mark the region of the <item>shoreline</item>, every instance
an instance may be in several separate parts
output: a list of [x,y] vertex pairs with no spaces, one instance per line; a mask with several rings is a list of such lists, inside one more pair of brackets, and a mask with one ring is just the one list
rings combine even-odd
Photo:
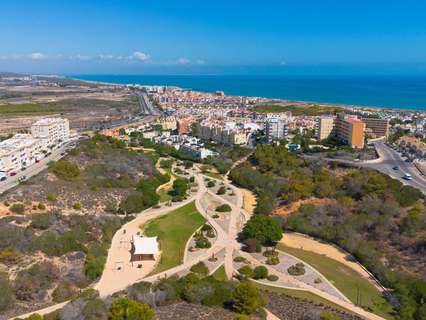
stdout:
[[[404,108],[400,107],[391,107],[377,106],[359,105],[347,104],[328,102],[324,102],[305,100],[299,100],[280,98],[274,98],[259,96],[235,95],[227,94],[225,93],[226,96],[240,97],[253,98],[266,99],[270,100],[269,102],[283,103],[294,104],[301,108],[316,105],[323,107],[329,107],[331,108],[336,107],[346,109],[356,109],[365,111],[376,112],[403,112],[426,113],[426,105],[424,109],[417,109],[413,107]],[[195,92],[206,93],[213,93],[216,91],[223,91],[222,89],[218,89],[213,91],[208,91],[196,90],[189,88],[184,88],[177,85],[159,85],[136,83],[121,83],[100,81],[92,80],[88,80],[72,76],[63,75],[59,77],[82,81],[92,84],[116,86],[131,86],[135,85],[146,86],[159,86],[174,87],[182,89],[187,89],[191,90]]]

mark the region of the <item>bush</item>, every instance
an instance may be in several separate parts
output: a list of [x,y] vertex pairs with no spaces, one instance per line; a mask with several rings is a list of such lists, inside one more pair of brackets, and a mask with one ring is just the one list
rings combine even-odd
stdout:
[[112,301],[109,320],[125,320],[129,319],[140,320],[155,320],[155,313],[149,305],[143,303],[139,303],[126,297],[125,297]]
[[207,186],[209,188],[211,188],[215,186],[215,182],[213,180],[209,180],[211,181],[208,181]]
[[279,257],[277,256],[270,256],[272,257],[268,257],[266,261],[266,264],[271,265],[276,265],[280,263]]
[[58,161],[50,164],[49,169],[50,171],[54,173],[57,178],[68,181],[71,181],[79,177],[80,173],[80,171],[78,165],[64,160],[60,160]]
[[58,285],[55,289],[52,294],[53,301],[58,303],[66,301],[72,298],[76,297],[78,292],[75,287],[73,287],[70,283],[66,282],[63,282],[58,284]]
[[253,278],[257,280],[260,279],[265,279],[268,275],[268,269],[264,266],[256,266],[253,271],[254,273]]
[[339,316],[332,313],[326,312],[327,311],[322,311],[320,315],[320,319],[323,320],[341,320],[343,319]]
[[82,208],[82,207],[81,203],[77,202],[73,204],[73,209],[77,210],[81,210]]
[[49,193],[48,195],[47,193],[46,199],[49,201],[53,202],[57,200],[57,195],[55,194]]
[[250,320],[250,317],[246,315],[241,314],[236,316],[232,319],[235,320]]
[[218,206],[216,209],[217,212],[228,212],[232,211],[232,209],[228,204],[225,204]]
[[296,263],[295,265],[291,266],[287,269],[288,273],[293,276],[300,276],[304,274],[305,274],[305,270],[304,265],[303,263]]
[[46,207],[43,203],[39,203],[37,206],[38,209],[41,210],[45,210],[46,208]]
[[91,254],[86,255],[85,268],[85,273],[88,278],[92,280],[95,280],[102,275],[106,261],[106,257],[104,256],[95,256]]
[[104,302],[100,299],[96,298],[88,301],[84,306],[82,313],[84,320],[107,320],[108,318],[108,309]]
[[209,274],[209,270],[207,266],[202,262],[198,262],[197,264],[193,265],[190,269],[190,271],[195,273],[201,276],[206,276]]
[[234,258],[233,261],[239,263],[247,263],[247,259],[241,256],[238,256]]
[[249,278],[253,277],[254,273],[253,270],[250,266],[246,265],[238,269],[238,272],[242,275],[248,278]]
[[25,208],[24,204],[20,203],[15,203],[11,205],[9,209],[12,212],[18,214],[23,214],[25,212]]
[[218,189],[217,194],[217,195],[221,195],[225,194],[227,190],[226,187],[222,186]]
[[276,275],[271,274],[267,276],[267,280],[269,281],[273,281],[274,282],[278,280],[280,278]]
[[43,230],[47,229],[53,225],[56,221],[57,219],[55,214],[50,212],[49,213],[45,213],[33,214],[31,217],[31,227],[34,228]]
[[197,248],[206,249],[204,248],[209,248],[211,247],[211,243],[206,237],[202,236],[198,236],[195,241],[195,244]]
[[249,315],[254,313],[261,309],[265,304],[265,302],[260,293],[258,289],[253,286],[250,282],[242,282],[236,286],[232,294],[232,303],[233,309],[237,312],[242,314]]
[[10,284],[7,273],[3,272],[0,272],[0,293],[1,291],[0,298],[0,311],[4,311],[12,305],[14,301],[14,297],[12,289],[10,285]]

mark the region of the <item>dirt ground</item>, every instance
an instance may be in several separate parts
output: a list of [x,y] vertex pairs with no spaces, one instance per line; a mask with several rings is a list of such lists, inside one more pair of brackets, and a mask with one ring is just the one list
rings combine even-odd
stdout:
[[[325,243],[319,241],[304,235],[295,233],[286,233],[280,241],[283,244],[289,247],[301,249],[314,252],[318,254],[324,255],[343,264],[357,272],[361,275],[367,279],[371,280],[370,276],[366,270],[361,266],[355,262],[351,261],[351,260],[348,256],[348,254],[333,245]],[[383,289],[377,286],[380,291]],[[375,285],[377,283],[371,282]]]
[[241,188],[240,189],[243,195],[243,206],[244,210],[250,214],[253,214],[256,206],[257,201],[255,196],[254,193],[247,189]]
[[331,204],[335,202],[335,200],[325,198],[323,199],[315,198],[311,198],[309,199],[296,201],[289,206],[280,207],[275,210],[274,210],[273,214],[286,216],[292,213],[297,211],[303,205],[309,204],[316,205],[326,205]]

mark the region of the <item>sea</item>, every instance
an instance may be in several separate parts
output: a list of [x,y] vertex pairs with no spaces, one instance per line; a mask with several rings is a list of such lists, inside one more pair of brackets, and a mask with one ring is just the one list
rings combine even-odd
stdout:
[[91,81],[120,84],[132,84],[173,86],[205,92],[224,91],[226,95],[250,96],[297,101],[301,101],[322,103],[395,109],[406,109],[426,111],[426,77],[354,76],[350,77],[336,76],[293,76],[225,75],[104,75],[89,74],[85,75],[67,75],[67,77]]

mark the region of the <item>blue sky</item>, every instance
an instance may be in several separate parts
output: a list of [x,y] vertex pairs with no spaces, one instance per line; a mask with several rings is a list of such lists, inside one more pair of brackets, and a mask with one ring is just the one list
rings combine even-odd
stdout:
[[369,0],[320,0],[243,1],[237,0],[194,1],[142,0],[129,1],[31,0],[21,1],[3,0],[1,5],[0,34],[0,70],[6,71],[58,73],[74,74],[79,73],[206,73],[291,73],[401,73],[426,74],[426,2],[418,0]]

